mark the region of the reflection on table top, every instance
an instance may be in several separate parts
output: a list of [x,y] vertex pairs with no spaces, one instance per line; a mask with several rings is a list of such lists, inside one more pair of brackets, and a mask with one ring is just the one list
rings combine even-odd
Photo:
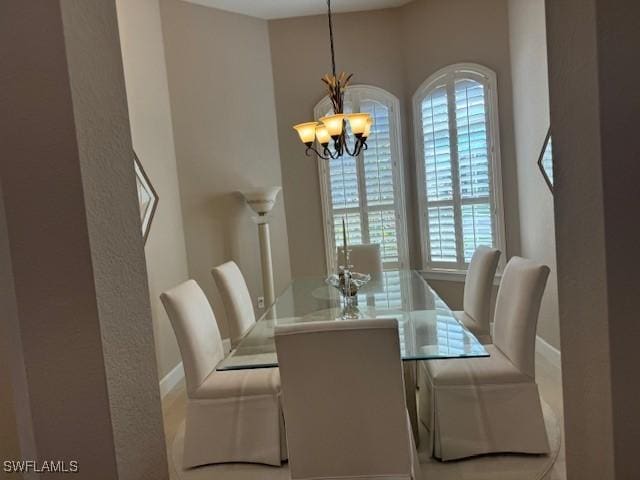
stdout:
[[[395,318],[398,322],[402,360],[423,360],[453,358],[488,357],[487,352],[471,332],[458,321],[448,307],[422,277],[418,272],[409,270],[392,270],[373,277],[371,282],[362,288],[358,296],[358,307],[362,319]],[[217,370],[225,370],[272,367],[278,366],[274,340],[274,325],[332,320],[341,321],[342,305],[338,291],[326,284],[325,278],[317,277],[295,279],[258,321],[231,353],[217,366]]]

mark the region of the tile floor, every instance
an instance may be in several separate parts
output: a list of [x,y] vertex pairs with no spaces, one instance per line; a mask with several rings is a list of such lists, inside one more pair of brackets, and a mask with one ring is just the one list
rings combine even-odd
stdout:
[[[542,397],[553,410],[557,416],[561,426],[563,425],[563,409],[561,379],[560,369],[541,355],[536,355],[536,374]],[[163,401],[163,411],[167,448],[169,452],[177,431],[184,418],[184,412],[186,401],[184,383],[182,382],[166,395]],[[564,444],[564,434],[563,436],[559,454],[555,464],[547,480],[566,480]],[[176,480],[175,472],[171,471],[171,480]]]

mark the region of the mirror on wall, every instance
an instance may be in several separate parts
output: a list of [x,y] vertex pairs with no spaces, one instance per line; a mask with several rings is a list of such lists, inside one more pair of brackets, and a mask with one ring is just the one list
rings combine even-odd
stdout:
[[136,177],[136,181],[142,228],[142,233],[145,245],[147,240],[155,212],[158,204],[159,198],[157,193],[150,181],[137,155],[133,151],[134,161],[134,166]]
[[551,129],[549,128],[543,144],[542,149],[538,161],[538,165],[543,176],[551,192],[553,192],[553,177],[552,148],[552,144]]

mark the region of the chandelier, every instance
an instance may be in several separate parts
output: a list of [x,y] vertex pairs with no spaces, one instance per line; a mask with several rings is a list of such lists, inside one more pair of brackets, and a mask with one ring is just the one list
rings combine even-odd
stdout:
[[[302,142],[306,146],[305,155],[310,156],[312,152],[324,160],[339,158],[346,154],[353,157],[358,156],[362,151],[367,149],[367,139],[370,133],[373,121],[369,113],[344,113],[344,93],[353,75],[342,72],[336,76],[336,72],[331,7],[331,0],[327,0],[330,48],[331,52],[332,74],[326,74],[321,80],[326,86],[332,106],[333,114],[321,118],[317,121],[302,123],[294,126]],[[351,148],[347,129],[347,121],[353,138]],[[333,142],[333,150],[328,146]],[[316,140],[319,148],[313,145]]]

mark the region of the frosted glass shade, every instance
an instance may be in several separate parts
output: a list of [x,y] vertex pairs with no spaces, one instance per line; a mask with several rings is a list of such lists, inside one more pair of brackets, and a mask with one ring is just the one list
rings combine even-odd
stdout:
[[353,113],[348,115],[349,125],[350,123],[351,131],[356,135],[363,134],[366,129],[368,120],[370,119],[370,115],[366,113]]
[[345,116],[344,114],[335,114],[320,118],[320,122],[322,122],[326,127],[328,132],[331,137],[336,137],[342,134],[343,127],[343,123]]
[[316,138],[319,144],[323,145],[323,146],[328,144],[331,138],[327,128],[324,124],[319,124],[316,128],[315,135],[316,133]]
[[292,126],[297,131],[301,141],[306,144],[311,143],[314,141],[316,134],[316,126],[319,124],[316,122],[309,122]]
[[370,134],[373,123],[373,121],[371,117],[369,117],[366,123],[365,128],[363,133],[363,137],[367,138]]
[[259,215],[264,215],[271,211],[275,203],[277,195],[281,190],[281,186],[275,186],[273,187],[268,187],[252,189],[240,192],[244,197],[248,205]]

